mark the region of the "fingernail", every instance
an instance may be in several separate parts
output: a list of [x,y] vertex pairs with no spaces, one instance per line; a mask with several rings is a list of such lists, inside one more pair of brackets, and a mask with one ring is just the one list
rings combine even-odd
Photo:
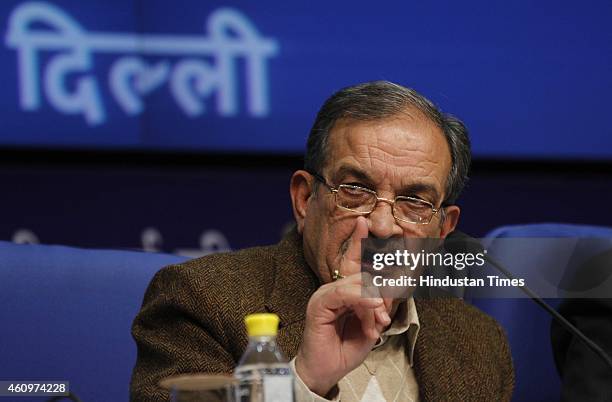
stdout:
[[391,321],[389,314],[385,311],[384,311],[382,315],[383,320],[388,323]]

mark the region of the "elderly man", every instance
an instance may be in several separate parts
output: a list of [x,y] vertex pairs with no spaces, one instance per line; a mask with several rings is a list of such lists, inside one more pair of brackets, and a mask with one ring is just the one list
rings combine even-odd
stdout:
[[253,312],[274,312],[280,316],[279,345],[291,359],[296,375],[296,399],[312,401],[510,401],[514,379],[511,359],[504,333],[494,320],[457,298],[394,299],[362,298],[360,239],[365,238],[444,237],[456,227],[460,212],[454,203],[464,186],[470,161],[469,139],[461,121],[440,113],[431,102],[412,90],[389,82],[371,82],[343,89],[327,100],[319,112],[308,139],[304,170],[294,172],[289,188],[297,227],[277,245],[209,256],[160,270],[148,288],[142,308],[134,323],[133,334],[139,349],[131,385],[132,401],[162,401],[169,397],[156,384],[164,376],[189,372],[231,372],[246,347],[247,340],[242,317]]

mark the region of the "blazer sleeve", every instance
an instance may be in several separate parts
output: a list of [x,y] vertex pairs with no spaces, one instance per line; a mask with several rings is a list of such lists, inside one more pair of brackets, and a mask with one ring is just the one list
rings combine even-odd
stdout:
[[219,319],[213,297],[194,297],[200,288],[193,285],[201,278],[193,279],[193,272],[178,265],[164,268],[155,275],[146,292],[141,310],[133,322],[132,333],[137,345],[137,359],[133,372],[130,387],[130,401],[135,402],[169,401],[169,393],[157,385],[161,379],[173,375],[196,372],[219,373],[230,373],[235,365],[234,357],[223,344],[228,345],[224,332],[224,327]]

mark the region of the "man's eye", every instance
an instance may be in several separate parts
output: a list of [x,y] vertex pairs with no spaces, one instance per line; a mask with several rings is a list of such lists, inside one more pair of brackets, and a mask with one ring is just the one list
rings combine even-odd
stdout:
[[369,190],[368,187],[360,183],[346,183],[346,185],[358,188],[360,190]]
[[341,187],[342,192],[346,197],[350,197],[353,199],[367,199],[373,195],[365,188],[357,186],[351,184],[351,185],[348,184]]
[[356,192],[364,190],[363,189],[363,188],[359,186],[352,184],[347,184],[347,185],[343,187],[349,191],[356,191]]
[[[430,203],[430,202],[423,198],[419,196],[415,195],[408,196],[414,200],[410,200],[410,201],[412,204],[429,205]],[[434,204],[432,203],[431,203],[432,205]]]
[[347,194],[354,195],[368,195],[369,193],[368,189],[367,188],[357,184],[354,184],[350,183],[352,184],[347,184],[344,188]]
[[422,202],[420,201],[424,202],[425,200],[425,199],[417,195],[413,195],[411,194],[407,196],[409,197],[417,201],[418,202]]

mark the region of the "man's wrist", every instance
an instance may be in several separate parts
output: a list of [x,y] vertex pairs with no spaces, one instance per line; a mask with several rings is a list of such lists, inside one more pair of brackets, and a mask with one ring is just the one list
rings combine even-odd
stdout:
[[308,388],[312,392],[324,398],[333,397],[335,396],[329,394],[337,394],[337,381],[333,380],[332,381],[326,380],[322,381],[311,376],[308,370],[303,366],[304,360],[299,351],[295,359],[295,366],[296,374]]

